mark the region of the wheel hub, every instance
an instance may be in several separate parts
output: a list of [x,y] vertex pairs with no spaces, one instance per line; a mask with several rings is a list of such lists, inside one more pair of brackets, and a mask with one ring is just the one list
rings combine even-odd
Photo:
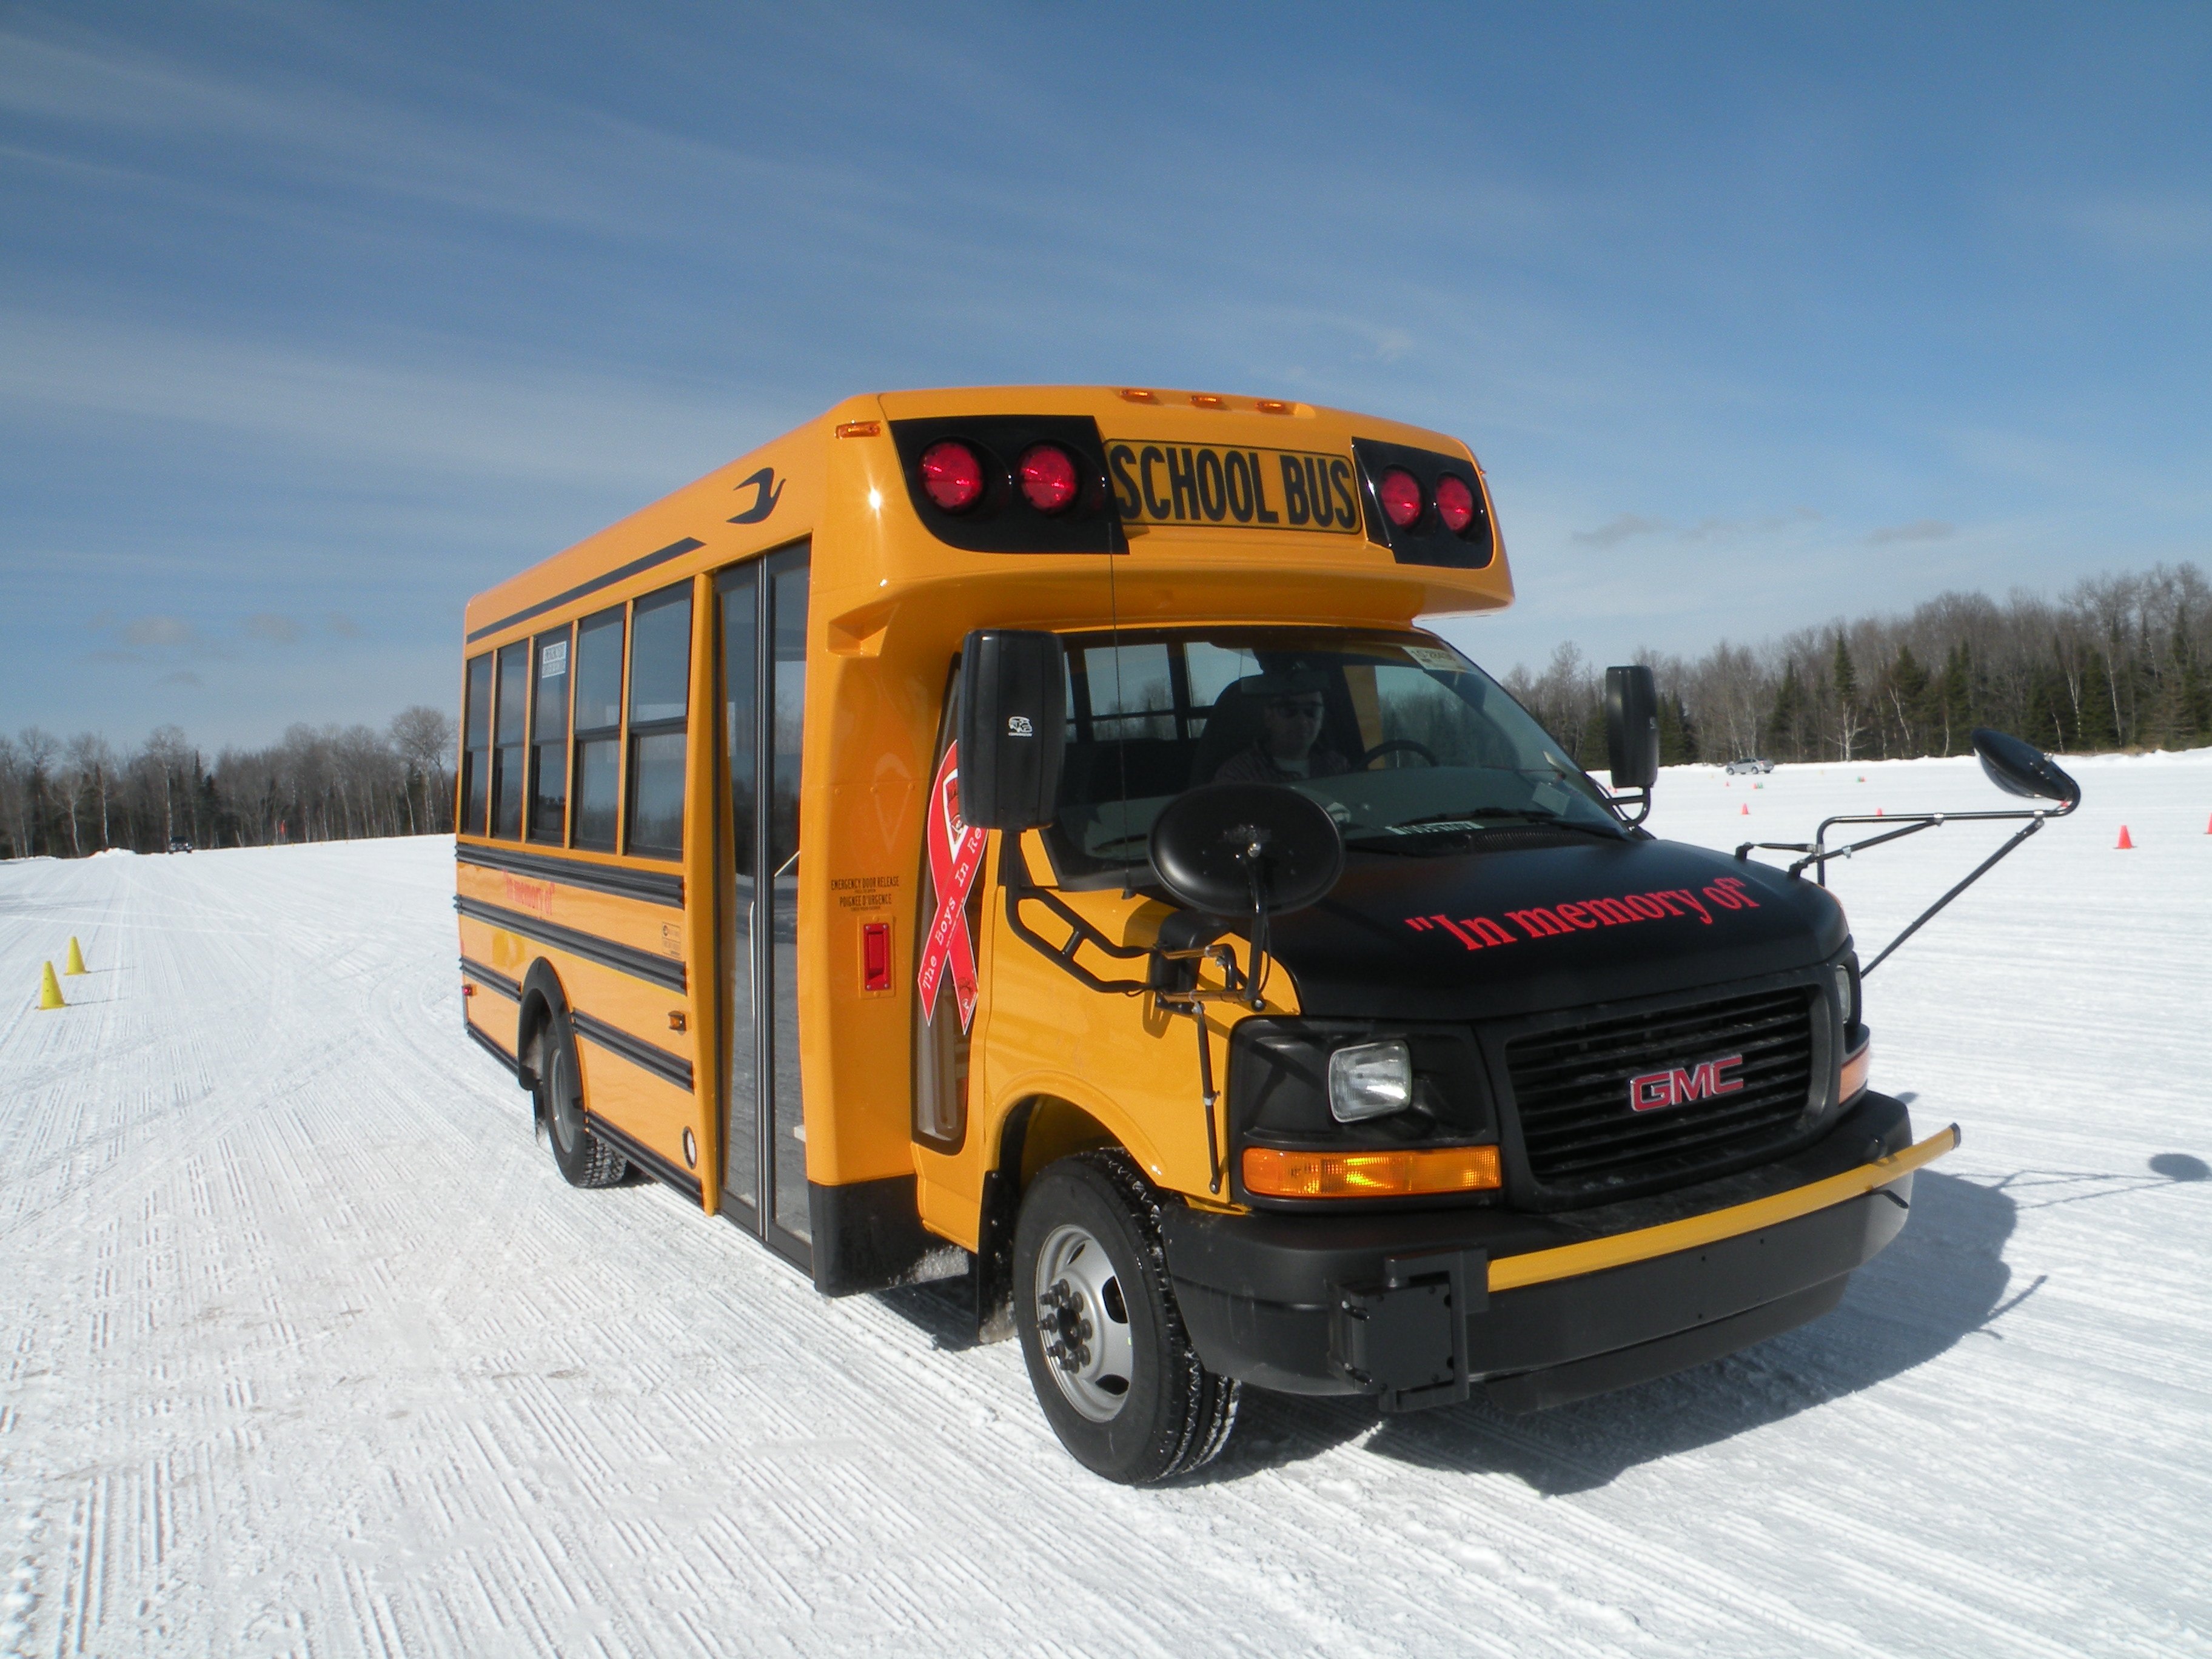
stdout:
[[1044,1360],[1062,1395],[1077,1411],[1091,1422],[1104,1423],[1119,1416],[1126,1403],[1133,1376],[1135,1352],[1123,1286],[1105,1247],[1084,1227],[1067,1224],[1052,1231],[1038,1254],[1035,1277],[1037,1333]]

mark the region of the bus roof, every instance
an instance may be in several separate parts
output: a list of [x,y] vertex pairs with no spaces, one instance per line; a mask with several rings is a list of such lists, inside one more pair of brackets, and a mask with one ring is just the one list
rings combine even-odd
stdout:
[[[864,641],[908,605],[954,629],[989,625],[1079,626],[1189,619],[1408,623],[1418,615],[1498,609],[1511,602],[1513,585],[1501,539],[1490,529],[1486,562],[1442,562],[1393,550],[1373,494],[1378,453],[1418,455],[1469,476],[1488,526],[1496,524],[1480,466],[1464,442],[1425,428],[1289,400],[1124,386],[1015,386],[896,392],[857,396],[471,599],[464,627],[471,650],[811,536],[815,610],[835,641]],[[1018,423],[1025,418],[1094,431],[1110,476],[1111,582],[1097,551],[977,550],[950,544],[932,524],[899,441],[934,422]],[[1336,511],[1326,526],[1298,514],[1307,485]]]

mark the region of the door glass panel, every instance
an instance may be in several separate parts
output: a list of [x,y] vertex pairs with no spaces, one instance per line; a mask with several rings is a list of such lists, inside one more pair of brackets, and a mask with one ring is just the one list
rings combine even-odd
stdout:
[[781,1228],[804,1241],[811,1238],[800,1082],[798,1018],[798,878],[801,735],[803,730],[808,568],[803,562],[775,571],[772,576],[771,674],[769,678],[767,866],[770,890],[770,1121],[774,1184],[773,1217]]
[[724,745],[730,792],[728,831],[732,865],[732,902],[726,906],[724,1001],[726,1048],[723,1192],[725,1200],[757,1212],[760,1140],[757,1079],[757,979],[755,959],[757,850],[758,585],[757,567],[749,567],[720,578]]

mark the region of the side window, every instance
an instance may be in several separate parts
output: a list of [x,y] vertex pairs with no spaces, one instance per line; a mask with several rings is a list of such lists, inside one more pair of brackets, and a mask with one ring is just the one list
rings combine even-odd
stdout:
[[458,823],[462,833],[480,835],[485,833],[489,780],[492,659],[489,652],[470,659],[466,665],[463,732],[463,759],[459,782],[460,806]]
[[618,819],[618,785],[623,659],[623,611],[619,606],[583,619],[578,629],[574,671],[574,768],[573,845],[610,853],[615,849]]
[[525,740],[528,684],[528,644],[520,641],[498,651],[497,699],[494,762],[494,836],[504,838],[519,838],[521,829],[525,774]]
[[564,838],[568,784],[571,630],[565,627],[555,633],[541,635],[533,641],[536,666],[532,711],[532,736],[527,830],[530,840],[560,844]]
[[674,858],[682,854],[692,589],[689,580],[636,600],[633,612],[629,721],[630,766],[626,851],[641,855]]

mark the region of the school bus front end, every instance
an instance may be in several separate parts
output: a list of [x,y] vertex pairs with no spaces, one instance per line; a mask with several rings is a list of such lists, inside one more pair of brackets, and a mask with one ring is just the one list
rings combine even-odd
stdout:
[[[1904,1224],[1913,1170],[1955,1142],[1955,1129],[1916,1144],[1903,1105],[1869,1089],[1851,939],[1822,890],[1697,848],[1654,840],[1481,671],[1417,619],[1495,608],[1513,594],[1486,478],[1457,441],[1395,422],[1270,400],[1129,388],[1000,388],[854,398],[471,608],[471,629],[586,588],[599,627],[613,597],[629,607],[632,676],[653,671],[636,642],[679,588],[688,596],[685,702],[607,702],[618,818],[635,797],[683,820],[586,869],[600,890],[659,888],[684,1006],[610,979],[645,964],[568,949],[591,930],[556,921],[578,851],[501,848],[495,799],[463,836],[464,895],[526,867],[550,884],[552,912],[463,904],[465,957],[520,988],[556,981],[575,1008],[489,1033],[543,1111],[605,1141],[808,1266],[826,1291],[965,1273],[979,1319],[1021,1341],[1040,1403],[1068,1450],[1109,1478],[1149,1481],[1196,1467],[1219,1450],[1241,1388],[1364,1395],[1386,1411],[1464,1400],[1536,1407],[1663,1375],[1814,1318]],[[680,810],[640,745],[657,732],[686,733]],[[688,543],[665,568],[632,573],[641,556]],[[642,951],[644,921],[607,915]]]

